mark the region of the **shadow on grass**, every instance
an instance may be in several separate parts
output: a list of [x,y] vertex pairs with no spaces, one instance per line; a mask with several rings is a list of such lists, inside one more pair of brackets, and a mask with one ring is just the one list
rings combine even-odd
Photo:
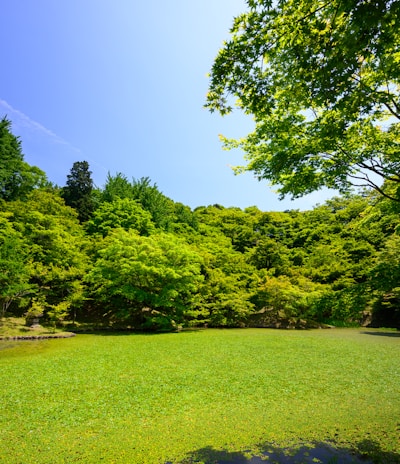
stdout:
[[210,447],[200,449],[188,454],[186,458],[178,463],[168,462],[165,464],[192,464],[196,463],[213,464],[324,464],[400,464],[400,454],[384,451],[380,448],[379,444],[371,440],[364,440],[352,448],[335,447],[334,444],[324,443],[312,443],[296,447],[286,448],[280,448],[265,444],[260,447],[261,451],[255,455],[248,451],[240,452],[231,452],[224,450],[216,450]]
[[372,331],[363,331],[362,334],[377,336],[396,337],[400,337],[400,331],[396,332],[390,332]]
[[180,334],[190,332],[199,332],[205,329],[191,328],[186,328],[181,330],[159,331],[154,331],[142,330],[126,328],[116,328],[110,327],[98,328],[100,327],[92,328],[74,328],[70,327],[69,330],[74,333],[78,335],[86,335],[109,336],[123,336],[132,335],[153,336],[167,334]]

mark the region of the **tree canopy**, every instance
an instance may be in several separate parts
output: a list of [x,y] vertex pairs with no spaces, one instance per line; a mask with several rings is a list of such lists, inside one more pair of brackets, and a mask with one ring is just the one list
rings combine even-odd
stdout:
[[72,207],[77,210],[80,222],[85,222],[90,218],[94,208],[92,193],[93,187],[93,182],[91,176],[91,172],[89,169],[89,165],[87,161],[80,161],[74,163],[67,177],[66,187],[65,185],[62,190],[62,195],[67,205]]
[[[245,326],[280,327],[315,327],[324,324],[345,325],[371,321],[375,324],[400,328],[400,214],[400,204],[374,192],[338,196],[308,211],[262,212],[256,206],[243,209],[216,205],[199,207],[194,210],[165,196],[149,178],[129,181],[124,174],[108,175],[105,187],[92,189],[88,162],[75,162],[65,189],[39,184],[17,192],[17,196],[0,199],[0,316],[24,314],[28,323],[31,316],[40,314],[45,322],[61,324],[65,320],[110,327],[153,330],[172,330],[182,326],[240,327]],[[4,158],[3,185],[12,185],[14,173],[12,159],[22,159],[17,139],[8,131],[5,137],[0,137],[0,149],[3,154],[14,143],[13,158]],[[69,199],[86,200],[66,206],[66,191],[72,195]],[[78,209],[89,204],[91,209]]]
[[0,122],[0,198],[9,201],[23,198],[36,187],[45,185],[47,181],[45,173],[35,166],[31,166],[24,161],[20,139],[11,132],[11,123],[5,116]]
[[353,186],[373,188],[392,199],[400,200],[400,1],[333,0],[328,2],[309,0],[247,0],[249,11],[235,18],[231,32],[231,38],[223,46],[213,64],[206,106],[223,114],[231,113],[234,99],[240,109],[254,117],[255,130],[242,140],[222,139],[227,148],[239,147],[244,150],[247,165],[235,168],[238,172],[253,171],[260,180],[265,179],[277,186],[282,197],[288,194],[295,198],[324,187],[337,189],[342,193],[350,190]]
[[139,319],[145,327],[171,328],[176,324],[182,322],[185,307],[190,306],[191,295],[196,292],[198,284],[203,279],[200,273],[201,257],[185,243],[172,235],[160,233],[147,237],[139,235],[135,232],[117,228],[106,237],[100,246],[99,256],[86,280],[91,283],[95,297],[101,301],[110,312],[125,320]]

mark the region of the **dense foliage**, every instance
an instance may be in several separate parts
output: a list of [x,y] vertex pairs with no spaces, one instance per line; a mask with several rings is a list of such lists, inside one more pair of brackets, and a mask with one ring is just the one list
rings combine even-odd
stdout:
[[235,18],[230,38],[219,52],[212,68],[207,107],[225,114],[232,110],[232,98],[240,109],[254,117],[255,130],[242,140],[224,140],[227,147],[240,147],[245,151],[248,164],[237,169],[253,171],[261,179],[266,179],[278,186],[281,194],[297,197],[326,186],[345,192],[353,185],[371,187],[399,202],[400,168],[399,143],[400,115],[399,94],[400,84],[400,2],[396,0],[379,0],[371,2],[356,0],[332,0],[328,2],[309,0],[247,0],[249,11]]
[[23,197],[36,187],[46,185],[46,179],[45,173],[35,166],[31,166],[24,161],[20,139],[11,133],[11,123],[8,119],[4,118],[0,121],[0,198],[8,201]]
[[[13,196],[0,199],[0,307],[2,314],[36,316],[55,323],[65,320],[92,321],[98,324],[154,330],[169,330],[182,326],[238,327],[243,326],[302,327],[322,324],[344,325],[368,323],[400,327],[400,205],[386,197],[369,193],[334,198],[310,211],[263,212],[256,208],[227,208],[217,205],[199,207],[194,210],[165,196],[148,178],[129,181],[123,174],[109,175],[103,188],[92,188],[88,162],[75,163],[64,189],[44,184],[15,190]],[[66,205],[67,191],[85,199]],[[6,173],[9,162],[6,158],[0,171]],[[10,132],[4,140],[17,143]],[[4,185],[10,185],[4,173]]]
[[62,190],[62,197],[64,198],[66,205],[73,207],[78,213],[78,217],[81,222],[85,222],[89,219],[94,208],[92,194],[93,186],[93,182],[91,178],[91,172],[89,169],[89,165],[87,161],[83,161],[81,162],[75,162],[72,167],[70,172],[67,177],[67,181]]

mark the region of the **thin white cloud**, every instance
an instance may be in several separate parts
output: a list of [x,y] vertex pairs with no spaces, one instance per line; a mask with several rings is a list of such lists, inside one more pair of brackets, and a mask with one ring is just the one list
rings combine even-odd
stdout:
[[12,117],[10,118],[14,124],[22,128],[26,128],[34,131],[49,138],[53,143],[64,145],[68,147],[77,153],[81,153],[80,149],[74,146],[58,135],[38,122],[32,119],[28,116],[19,110],[11,106],[7,101],[0,99],[0,106],[6,111],[7,115],[11,113]]
[[[38,122],[32,119],[21,111],[15,108],[6,101],[0,98],[0,106],[6,114],[4,115],[0,115],[0,117],[9,116],[9,118],[12,122],[14,127],[32,131],[38,135],[44,137],[46,140],[56,144],[62,145],[77,154],[84,158],[82,151],[78,148]],[[90,163],[99,167],[103,172],[108,172],[108,169],[91,158],[86,157]]]

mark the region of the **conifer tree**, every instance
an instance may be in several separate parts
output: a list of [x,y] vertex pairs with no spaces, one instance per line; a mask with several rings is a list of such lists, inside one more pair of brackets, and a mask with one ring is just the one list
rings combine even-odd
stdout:
[[69,175],[68,173],[66,185],[62,190],[62,195],[67,206],[70,206],[78,212],[78,216],[80,223],[85,222],[90,218],[94,208],[93,197],[92,199],[93,182],[91,176],[91,172],[89,169],[89,165],[87,161],[74,162]]

